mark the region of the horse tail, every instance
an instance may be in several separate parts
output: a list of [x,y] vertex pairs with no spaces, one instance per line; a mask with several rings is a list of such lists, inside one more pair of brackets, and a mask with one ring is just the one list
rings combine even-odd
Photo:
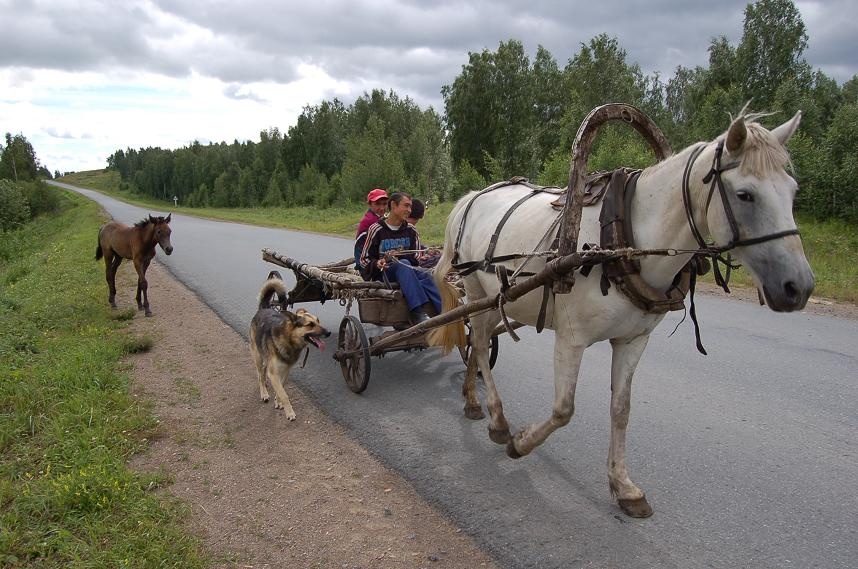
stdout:
[[102,229],[99,230],[98,241],[95,254],[95,259],[96,261],[100,260],[103,256],[103,252],[101,244],[101,237]]
[[282,299],[286,299],[286,290],[282,279],[276,278],[270,278],[263,284],[259,294],[258,309],[265,309],[270,308],[272,298],[275,293]]
[[[468,196],[459,201],[449,215],[442,254],[435,268],[433,277],[442,299],[442,313],[455,309],[460,305],[460,295],[458,289],[446,280],[446,276],[451,270],[455,252],[458,227],[453,221],[472,196]],[[455,347],[464,348],[467,342],[465,328],[463,320],[459,320],[450,324],[436,328],[427,335],[428,345],[441,347],[443,354],[447,354]]]

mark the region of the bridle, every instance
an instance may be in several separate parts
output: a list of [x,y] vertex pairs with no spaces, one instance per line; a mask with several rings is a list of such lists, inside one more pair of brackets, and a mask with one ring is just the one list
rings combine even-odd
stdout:
[[[734,265],[728,253],[727,259],[721,255],[737,247],[753,245],[792,235],[801,235],[797,228],[745,239],[741,237],[734,213],[727,196],[722,177],[722,173],[738,166],[738,161],[724,166],[721,162],[725,139],[718,140],[711,168],[701,181],[705,184],[710,184],[704,214],[708,210],[716,188],[718,190],[731,233],[731,239],[726,245],[718,246],[706,242],[693,216],[690,191],[690,178],[694,163],[709,143],[702,143],[693,150],[686,164],[682,181],[682,196],[689,227],[699,247],[698,254],[711,258],[716,283],[729,293],[728,283],[731,269],[738,268],[738,265]],[[727,267],[726,279],[721,273],[718,265],[719,261]]]

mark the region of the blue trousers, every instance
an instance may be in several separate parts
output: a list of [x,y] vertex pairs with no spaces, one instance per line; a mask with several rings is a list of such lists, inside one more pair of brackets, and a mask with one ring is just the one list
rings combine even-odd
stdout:
[[405,261],[390,264],[385,272],[389,280],[398,282],[403,295],[406,300],[409,310],[413,310],[431,301],[439,315],[442,309],[440,294],[429,272],[413,267]]

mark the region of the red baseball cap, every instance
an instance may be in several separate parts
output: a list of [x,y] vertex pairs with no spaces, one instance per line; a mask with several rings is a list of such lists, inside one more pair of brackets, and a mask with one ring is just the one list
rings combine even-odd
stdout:
[[381,199],[389,199],[387,192],[383,189],[376,188],[370,191],[367,196],[367,202],[372,203]]

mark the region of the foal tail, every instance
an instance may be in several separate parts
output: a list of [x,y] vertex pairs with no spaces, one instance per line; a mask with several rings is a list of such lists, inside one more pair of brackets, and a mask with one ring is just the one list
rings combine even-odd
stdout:
[[103,255],[103,251],[101,241],[101,237],[105,227],[106,226],[102,225],[99,230],[97,240],[97,245],[95,255],[95,261],[102,259]]
[[101,235],[101,230],[99,230],[98,241],[95,254],[95,259],[96,261],[100,260],[103,256],[103,252],[100,239]]
[[[452,268],[452,261],[455,253],[456,237],[458,226],[454,221],[457,214],[469,200],[470,196],[461,199],[450,213],[445,234],[445,241],[442,254],[434,270],[433,277],[442,299],[442,313],[455,309],[460,305],[460,295],[458,289],[444,279]],[[428,345],[442,347],[442,354],[447,354],[455,347],[464,348],[467,342],[465,327],[461,319],[450,324],[436,328],[427,334]]]

